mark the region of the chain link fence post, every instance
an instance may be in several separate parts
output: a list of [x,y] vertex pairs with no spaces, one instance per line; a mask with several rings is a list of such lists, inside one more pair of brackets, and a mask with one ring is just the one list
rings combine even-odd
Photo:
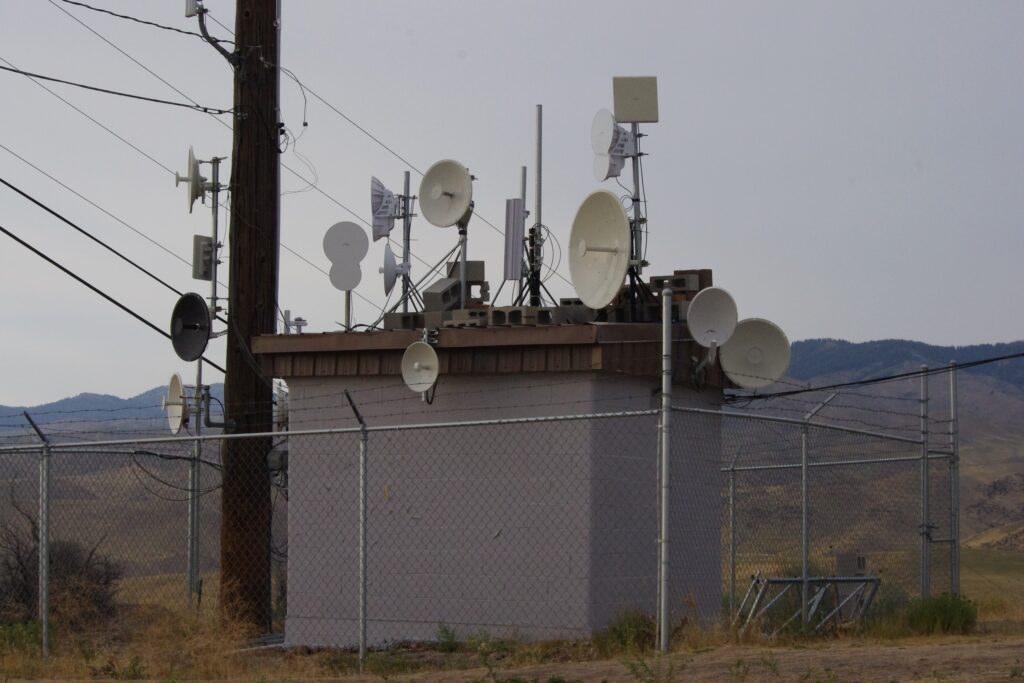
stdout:
[[921,513],[920,528],[921,541],[920,558],[920,591],[922,600],[928,598],[930,593],[930,557],[929,472],[929,425],[928,402],[928,366],[921,365],[920,392],[921,469],[920,478]]
[[736,578],[737,574],[736,561],[736,539],[737,535],[736,528],[736,458],[734,458],[729,469],[729,497],[728,501],[729,511],[729,530],[730,538],[729,545],[730,549],[729,566],[729,617],[732,622],[736,617]]
[[950,476],[950,527],[951,535],[950,570],[951,592],[955,595],[960,595],[960,535],[959,512],[959,437],[957,385],[958,371],[956,362],[951,361],[949,366],[950,382],[950,412],[949,431],[950,447],[951,453],[949,458]]
[[38,559],[38,615],[41,632],[41,652],[44,659],[48,657],[50,649],[49,634],[49,509],[50,468],[51,448],[49,443],[45,442],[42,449],[39,465]]
[[358,599],[358,663],[359,673],[363,672],[367,656],[367,487],[367,465],[368,433],[367,426],[349,393],[346,389],[345,395],[360,426],[359,451],[359,525],[358,573],[359,588]]
[[658,608],[658,622],[659,646],[662,653],[668,653],[670,642],[670,633],[668,619],[669,525],[669,503],[670,489],[669,472],[671,399],[672,391],[672,289],[667,287],[662,290],[662,400],[660,422],[660,482],[659,565]]

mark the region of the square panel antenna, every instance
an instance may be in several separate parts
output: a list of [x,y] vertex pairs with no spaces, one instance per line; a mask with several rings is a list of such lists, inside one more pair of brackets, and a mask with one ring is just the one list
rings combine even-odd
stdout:
[[614,118],[620,123],[653,123],[659,120],[658,110],[657,81],[656,77],[613,77]]

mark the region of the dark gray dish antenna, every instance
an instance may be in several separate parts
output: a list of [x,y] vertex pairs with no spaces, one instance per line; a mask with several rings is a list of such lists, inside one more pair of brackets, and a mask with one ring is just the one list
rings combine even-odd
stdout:
[[178,300],[173,309],[170,329],[172,344],[176,353],[182,360],[190,362],[198,359],[203,355],[211,335],[211,321],[209,308],[201,295],[189,292],[185,294]]

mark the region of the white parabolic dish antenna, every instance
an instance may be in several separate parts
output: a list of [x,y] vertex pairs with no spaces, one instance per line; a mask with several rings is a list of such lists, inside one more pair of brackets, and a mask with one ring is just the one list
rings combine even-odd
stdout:
[[176,187],[182,183],[187,183],[187,196],[189,212],[192,213],[193,207],[195,200],[204,197],[205,193],[205,183],[206,179],[200,175],[199,164],[194,154],[193,147],[189,146],[186,175],[185,178],[175,173]]
[[733,334],[720,350],[720,362],[725,373],[731,381],[742,388],[755,389],[766,387],[781,379],[788,368],[790,360],[790,344],[784,332],[774,323],[764,319],[750,318],[739,321]]
[[409,345],[403,355],[401,365],[402,377],[408,388],[416,392],[421,393],[429,390],[437,380],[439,372],[439,366],[438,357],[434,349],[428,344],[420,340]]
[[384,275],[384,283],[385,295],[389,295],[394,287],[399,275],[408,275],[408,269],[407,264],[398,264],[394,254],[389,245],[386,245],[383,265],[378,271]]
[[451,160],[441,160],[432,165],[425,174],[421,182],[419,201],[423,216],[433,225],[439,227],[449,227],[458,223],[467,223],[471,212],[472,194],[472,178],[468,169],[459,162]]
[[166,412],[169,426],[172,434],[178,434],[186,420],[187,413],[182,381],[180,375],[176,373],[171,376],[168,387],[167,396],[162,399],[162,407]]
[[686,321],[692,338],[702,347],[722,346],[731,336],[736,328],[738,315],[734,298],[725,290],[714,286],[700,290],[689,304]]
[[327,230],[323,239],[323,248],[325,255],[331,262],[332,266],[329,273],[330,281],[335,288],[344,291],[351,291],[359,284],[361,277],[360,261],[366,256],[369,246],[369,242],[365,232],[359,225],[351,222],[341,222],[333,225]]
[[610,192],[601,190],[593,193],[585,199],[577,211],[570,234],[569,262],[571,279],[578,296],[585,305],[594,309],[600,309],[611,303],[622,287],[629,265],[630,230],[628,218],[617,197]]

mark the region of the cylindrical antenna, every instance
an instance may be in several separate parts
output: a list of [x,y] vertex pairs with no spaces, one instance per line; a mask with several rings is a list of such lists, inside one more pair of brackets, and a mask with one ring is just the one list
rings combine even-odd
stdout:
[[403,263],[406,267],[402,277],[403,313],[408,313],[408,306],[410,279],[408,271],[408,265],[410,261],[410,245],[411,223],[412,201],[410,189],[410,172],[405,170],[404,177],[403,204]]
[[543,105],[537,104],[536,136],[535,207],[534,220],[529,234],[530,262],[529,286],[530,306],[541,306],[540,288],[541,282],[540,266],[542,237],[540,233],[542,222],[542,175]]

